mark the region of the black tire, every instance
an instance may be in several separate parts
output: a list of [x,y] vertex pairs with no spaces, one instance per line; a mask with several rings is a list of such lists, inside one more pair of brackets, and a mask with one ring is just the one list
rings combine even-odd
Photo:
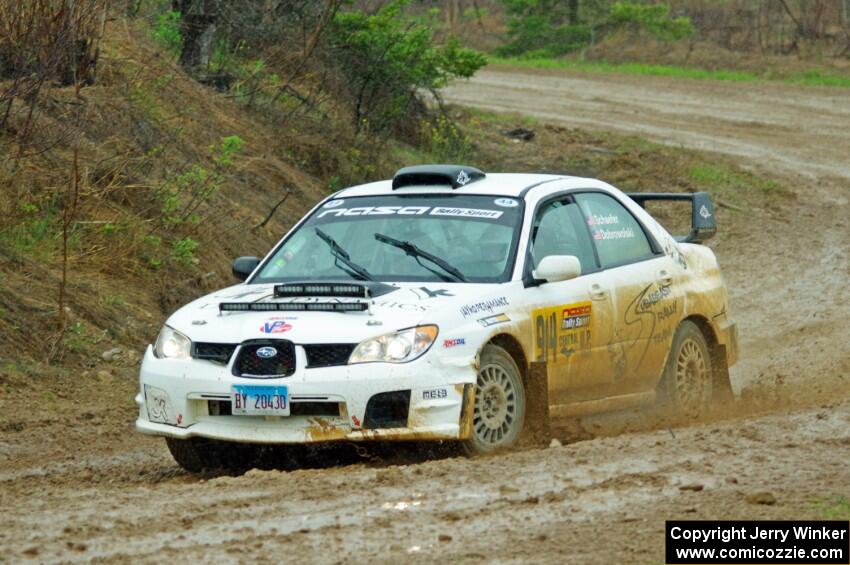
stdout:
[[690,417],[699,417],[711,403],[713,391],[713,373],[712,360],[709,347],[704,335],[697,325],[686,319],[678,326],[664,371],[659,392],[663,403],[675,414]]
[[514,446],[520,438],[523,428],[526,409],[526,396],[521,373],[516,363],[507,351],[500,347],[488,343],[483,349],[480,356],[480,366],[473,407],[471,436],[462,443],[467,454],[475,455],[489,453]]
[[226,470],[246,470],[251,468],[254,464],[256,456],[253,446],[234,444],[219,441],[196,438],[185,439],[165,438],[167,446],[174,460],[184,469],[192,473],[201,473],[205,471]]

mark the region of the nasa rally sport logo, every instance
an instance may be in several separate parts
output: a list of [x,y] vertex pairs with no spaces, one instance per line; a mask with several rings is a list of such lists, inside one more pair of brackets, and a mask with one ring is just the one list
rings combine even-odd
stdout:
[[294,327],[282,320],[278,320],[276,321],[267,321],[260,328],[261,333],[283,333],[290,330]]
[[518,206],[518,202],[514,199],[510,198],[500,198],[493,201],[498,206],[503,207],[510,208]]
[[270,359],[276,356],[278,352],[276,348],[269,346],[265,346],[257,349],[256,354],[259,357],[265,359]]

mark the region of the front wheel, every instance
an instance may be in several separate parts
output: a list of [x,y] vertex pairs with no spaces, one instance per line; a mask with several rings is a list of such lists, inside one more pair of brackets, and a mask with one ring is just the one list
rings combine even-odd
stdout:
[[192,473],[198,473],[215,470],[242,471],[249,469],[255,465],[258,454],[254,446],[238,444],[200,438],[180,439],[165,437],[168,449],[175,461],[184,469]]
[[662,397],[673,411],[688,417],[698,417],[706,408],[712,399],[712,363],[708,345],[703,334],[697,325],[685,319],[680,325],[674,337],[661,385]]
[[486,345],[482,350],[473,408],[471,437],[464,441],[465,450],[471,454],[482,454],[513,446],[517,441],[522,431],[526,407],[526,396],[520,371],[515,361],[503,348],[493,345]]

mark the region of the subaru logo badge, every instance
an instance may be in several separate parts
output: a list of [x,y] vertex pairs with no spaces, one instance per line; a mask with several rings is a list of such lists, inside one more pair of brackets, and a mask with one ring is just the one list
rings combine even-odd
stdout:
[[265,359],[269,359],[275,357],[278,353],[277,349],[269,346],[258,348],[255,354],[259,357]]

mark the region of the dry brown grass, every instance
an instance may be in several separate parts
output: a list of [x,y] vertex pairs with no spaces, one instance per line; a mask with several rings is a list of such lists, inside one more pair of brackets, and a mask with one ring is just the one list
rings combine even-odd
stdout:
[[[148,42],[146,32],[128,24],[109,26],[102,45],[97,82],[76,93],[74,88],[51,85],[39,110],[39,129],[33,133],[33,143],[50,143],[47,150],[18,157],[15,127],[25,114],[12,111],[11,128],[0,134],[0,214],[4,218],[0,230],[0,360],[44,357],[58,324],[56,295],[61,273],[60,241],[58,237],[75,147],[80,148],[80,202],[71,229],[68,286],[68,326],[62,351],[65,362],[85,364],[91,351],[116,345],[138,347],[153,338],[164,314],[198,294],[229,283],[229,261],[239,254],[263,254],[282,232],[325,192],[319,180],[302,171],[289,155],[287,134],[186,76],[178,66]],[[202,202],[198,210],[199,222],[163,223],[162,195],[179,177],[199,167],[208,172],[216,169],[214,147],[226,136],[240,136],[245,148],[233,158],[233,165],[222,172],[219,190]],[[82,126],[75,136],[57,138],[50,134],[66,126],[66,105],[80,104]],[[199,243],[197,251],[183,261],[176,260],[170,244],[186,237]],[[287,189],[292,196],[263,229],[255,228]]]

